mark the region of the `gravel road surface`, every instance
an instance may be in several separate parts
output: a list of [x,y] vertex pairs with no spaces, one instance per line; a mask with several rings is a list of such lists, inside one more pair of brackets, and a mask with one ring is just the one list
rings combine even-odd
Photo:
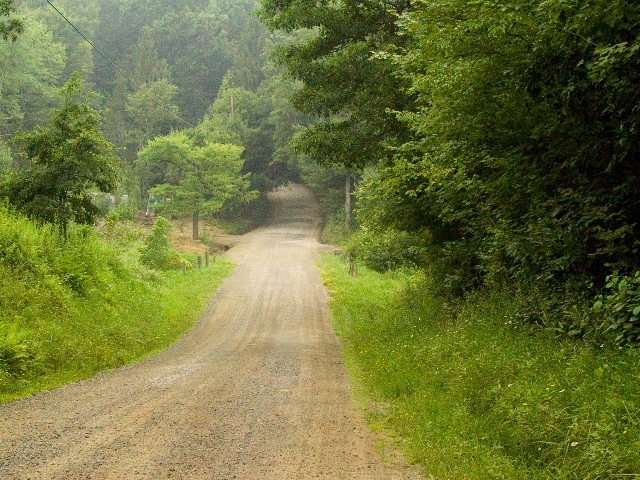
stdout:
[[238,267],[218,291],[198,325],[171,349],[136,365],[101,374],[89,380],[38,395],[0,407],[0,479],[385,479],[418,478],[402,465],[383,465],[373,449],[374,439],[351,406],[339,342],[328,321],[328,298],[313,260],[324,247],[316,241],[318,230],[317,206],[307,189],[294,185],[273,192],[274,214],[270,225],[243,236],[227,255]]

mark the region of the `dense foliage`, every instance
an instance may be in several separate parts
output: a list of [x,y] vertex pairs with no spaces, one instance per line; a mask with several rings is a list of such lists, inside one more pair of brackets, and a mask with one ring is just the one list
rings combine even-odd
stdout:
[[640,351],[631,348],[597,347],[539,332],[533,335],[529,326],[512,320],[526,298],[509,291],[473,294],[454,309],[435,294],[432,280],[422,272],[379,274],[363,267],[355,279],[337,256],[322,259],[323,275],[333,295],[333,320],[358,386],[355,390],[364,392],[370,422],[400,438],[399,444],[408,458],[424,468],[425,478],[460,479],[559,480],[635,478],[640,470],[639,444],[640,392],[636,381],[640,367]]
[[243,164],[241,147],[231,144],[209,143],[201,147],[194,147],[185,136],[178,133],[150,142],[149,146],[140,152],[140,157],[156,164],[163,163],[167,157],[163,152],[162,147],[158,148],[160,141],[169,140],[164,146],[172,153],[182,150],[179,161],[171,164],[173,171],[173,178],[167,179],[149,190],[155,209],[161,212],[171,213],[177,217],[193,216],[193,240],[199,239],[199,218],[201,214],[212,215],[226,209],[249,203],[256,196],[257,192],[249,190],[250,183],[247,175],[241,175]]
[[182,264],[180,256],[175,250],[171,244],[171,235],[172,225],[166,218],[159,216],[151,230],[151,232],[144,240],[143,246],[140,249],[140,262],[147,267],[160,270],[169,270],[179,268]]
[[12,4],[12,0],[0,0],[0,35],[5,40],[11,39],[12,40],[16,40],[19,34],[21,34],[23,29],[23,23],[17,18],[12,18],[12,14],[16,11]]
[[[86,85],[98,94],[90,105],[102,114],[101,130],[123,162],[122,184],[113,194],[127,197],[141,209],[147,202],[148,190],[157,184],[138,166],[138,153],[156,138],[183,130],[201,148],[208,142],[236,145],[242,149],[242,179],[247,173],[253,190],[264,192],[297,176],[296,158],[286,146],[299,124],[307,121],[289,105],[288,98],[296,88],[292,81],[280,80],[280,71],[269,62],[269,53],[277,44],[289,41],[289,35],[271,35],[255,14],[257,0],[170,1],[158,0],[100,2],[96,1],[60,0],[51,5],[33,0],[16,0],[0,3],[0,23],[7,38],[0,44],[0,178],[29,166],[10,138],[33,130],[46,118],[50,109],[59,107],[61,101],[56,91],[77,71],[82,71]],[[68,22],[72,23],[95,47],[85,40]]]
[[[604,290],[607,276],[614,272],[631,277],[640,267],[638,136],[640,53],[639,6],[631,1],[535,0],[424,2],[342,1],[309,5],[305,0],[263,0],[263,15],[272,29],[314,29],[308,40],[285,49],[278,58],[304,86],[294,99],[297,106],[319,120],[298,138],[298,148],[319,160],[336,162],[348,168],[369,166],[358,189],[358,219],[363,231],[359,248],[370,265],[385,269],[388,261],[379,261],[388,245],[388,258],[400,258],[395,250],[422,252],[418,255],[407,255],[407,264],[430,265],[446,292],[462,295],[474,288],[508,286],[537,292],[523,318],[546,324],[535,296],[539,293],[549,311],[555,311],[554,327],[581,335],[603,330],[590,310],[593,296]],[[343,139],[335,133],[351,126]]]
[[117,178],[117,159],[113,153],[111,144],[107,142],[99,129],[99,114],[86,103],[84,87],[78,76],[73,76],[62,89],[64,100],[62,106],[54,111],[49,126],[37,128],[34,132],[16,138],[22,145],[29,166],[12,174],[0,187],[0,195],[4,196],[15,206],[28,215],[39,220],[60,225],[65,232],[69,223],[92,224],[100,211],[91,198],[90,189],[105,193],[115,190]]
[[[442,244],[454,249],[478,281],[523,278],[567,281],[572,275],[584,276],[600,285],[612,267],[630,274],[639,267],[638,232],[634,219],[638,216],[637,164],[638,147],[636,127],[639,106],[636,91],[639,56],[637,52],[638,7],[629,2],[617,2],[614,9],[610,2],[514,2],[498,5],[457,3],[442,5],[419,5],[402,23],[414,40],[397,62],[401,75],[412,80],[412,91],[419,96],[420,111],[403,116],[421,139],[429,139],[416,146],[415,157],[397,163],[406,176],[404,197],[421,205],[421,217],[435,218],[434,226],[425,225],[435,233],[444,234]],[[413,215],[406,220],[421,227],[425,222]]]
[[387,2],[368,1],[312,2],[305,0],[274,1],[264,0],[262,17],[271,28],[287,30],[303,29],[313,31],[308,40],[281,48],[277,56],[294,78],[302,82],[302,88],[293,95],[292,103],[303,112],[319,117],[319,121],[309,127],[296,140],[298,149],[325,164],[343,164],[350,169],[359,168],[377,161],[385,155],[385,145],[400,142],[406,129],[399,121],[393,111],[406,108],[408,102],[404,91],[410,83],[395,74],[393,64],[375,52],[390,46],[403,44],[405,40],[400,36],[396,22],[397,16],[409,8],[409,2],[402,0]]
[[[2,281],[0,292],[0,403],[91,376],[95,373],[139,360],[166,347],[191,328],[218,285],[232,270],[231,264],[221,260],[205,269],[190,269],[185,276],[181,270],[169,271],[153,271],[139,263],[137,251],[142,233],[133,225],[119,224],[123,232],[128,227],[127,239],[116,244],[105,241],[93,227],[70,224],[66,237],[53,225],[39,223],[0,205],[0,274]],[[156,237],[144,244],[154,248],[164,246]],[[156,259],[166,253],[166,249],[150,253]]]

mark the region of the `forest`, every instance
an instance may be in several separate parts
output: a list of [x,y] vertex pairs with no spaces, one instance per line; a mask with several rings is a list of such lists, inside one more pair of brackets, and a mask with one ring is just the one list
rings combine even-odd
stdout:
[[[262,0],[261,19],[275,32],[306,32],[306,39],[276,49],[275,59],[301,87],[293,95],[291,104],[314,120],[292,138],[292,150],[315,159],[329,172],[346,174],[345,192],[354,187],[355,220],[347,236],[329,221],[324,233],[344,241],[348,259],[361,266],[360,275],[353,279],[337,261],[324,259],[325,280],[333,296],[334,325],[345,346],[345,354],[367,399],[369,422],[400,437],[403,452],[431,478],[589,479],[638,478],[640,466],[638,453],[640,302],[639,148],[640,92],[640,5],[626,0],[533,0],[462,1],[382,0],[358,1]],[[309,184],[327,192],[327,176],[310,175]]]
[[640,337],[640,265],[640,199],[638,188],[638,122],[640,118],[640,6],[630,1],[581,0],[444,2],[408,1],[364,1],[316,2],[305,0],[263,0],[262,17],[273,31],[313,31],[309,39],[277,50],[277,59],[302,86],[293,96],[292,104],[316,120],[293,139],[296,150],[328,166],[337,166],[357,177],[357,231],[351,243],[352,252],[365,264],[380,271],[402,267],[424,268],[437,277],[442,294],[460,298],[479,290],[511,289],[526,298],[518,320],[598,343],[635,343]]
[[[2,64],[0,130],[1,171],[16,186],[25,175],[34,175],[32,149],[35,139],[23,135],[41,126],[51,110],[60,106],[64,96],[58,91],[74,75],[81,84],[75,98],[98,113],[95,126],[107,144],[118,179],[102,187],[96,182],[97,192],[131,199],[136,207],[144,207],[150,197],[169,196],[183,200],[170,206],[172,213],[200,212],[205,215],[228,213],[258,201],[260,194],[292,178],[295,169],[286,144],[296,125],[306,120],[289,106],[287,95],[292,86],[280,79],[280,72],[269,61],[269,51],[287,38],[270,34],[255,15],[255,1],[222,2],[189,1],[179,2],[129,1],[107,3],[67,1],[49,3],[22,1],[4,2],[6,39],[0,46],[0,60]],[[225,167],[214,184],[194,176],[193,169],[206,144],[233,145],[241,148],[232,152],[220,145],[220,165],[200,165],[200,170]],[[36,207],[24,205],[28,198],[9,188],[8,198],[27,212]],[[200,199],[189,198],[197,187],[204,191]],[[42,217],[52,219],[53,214],[40,212]]]
[[[630,2],[380,2],[263,1],[258,19],[255,1],[120,1],[111,3],[62,1],[56,5],[4,0],[0,52],[0,165],[4,197],[25,213],[48,221],[90,223],[102,213],[89,196],[90,178],[77,179],[69,199],[47,189],[52,178],[73,170],[74,159],[44,148],[57,136],[94,134],[93,191],[130,200],[130,212],[152,205],[164,215],[193,215],[196,239],[198,217],[236,215],[259,204],[263,193],[278,185],[303,178],[320,193],[330,215],[341,209],[345,176],[355,181],[356,224],[349,248],[360,261],[373,269],[423,268],[436,275],[443,295],[459,297],[481,289],[516,289],[530,299],[521,312],[521,320],[596,342],[633,343],[640,337],[639,210],[637,183],[639,70],[638,7]],[[41,125],[55,107],[60,123],[71,114],[82,124],[75,133]],[[219,159],[216,166],[205,159],[213,155]]]

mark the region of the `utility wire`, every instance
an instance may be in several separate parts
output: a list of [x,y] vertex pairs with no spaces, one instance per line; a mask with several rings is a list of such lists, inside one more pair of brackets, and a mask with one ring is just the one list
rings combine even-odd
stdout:
[[[49,0],[46,0],[49,5],[91,46],[99,54],[137,90],[141,92],[156,105],[160,106],[159,102],[151,96],[131,79],[126,75],[124,71],[120,68],[108,57],[93,44],[70,20]],[[170,110],[161,106],[162,110],[187,125],[193,128],[196,128],[196,126],[185,120]]]

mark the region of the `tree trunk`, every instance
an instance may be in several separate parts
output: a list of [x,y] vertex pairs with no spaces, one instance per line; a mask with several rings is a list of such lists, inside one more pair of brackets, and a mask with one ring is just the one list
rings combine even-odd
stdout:
[[352,175],[349,173],[347,173],[345,183],[345,226],[347,230],[351,230],[353,226],[352,213]]
[[198,240],[199,238],[199,214],[198,210],[194,210],[193,215],[193,240]]

